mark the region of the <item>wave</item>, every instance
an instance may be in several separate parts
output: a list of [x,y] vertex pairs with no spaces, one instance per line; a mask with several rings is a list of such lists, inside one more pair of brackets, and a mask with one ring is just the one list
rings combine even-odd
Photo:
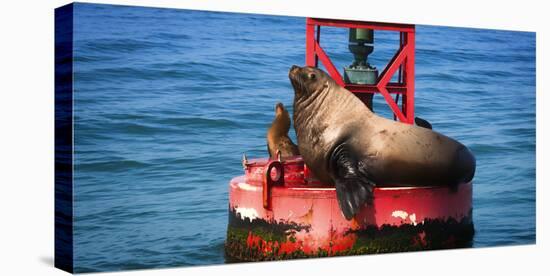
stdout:
[[133,160],[110,160],[108,161],[86,162],[79,162],[75,163],[75,170],[80,170],[84,172],[97,172],[112,171],[116,171],[136,169],[148,168],[151,164],[146,163]]

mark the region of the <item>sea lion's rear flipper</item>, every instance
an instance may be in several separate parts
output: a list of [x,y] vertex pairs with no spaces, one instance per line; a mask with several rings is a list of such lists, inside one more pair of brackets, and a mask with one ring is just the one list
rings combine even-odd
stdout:
[[424,119],[419,117],[415,117],[414,120],[416,125],[421,127],[426,128],[431,130],[432,129],[432,125],[428,121]]
[[363,172],[359,166],[358,158],[353,153],[347,144],[343,143],[336,147],[332,153],[330,159],[330,164],[335,175],[333,177],[335,184],[338,202],[341,210],[347,220],[351,220],[359,211],[363,207],[365,203],[372,203],[372,194],[375,184],[368,179],[367,175]]

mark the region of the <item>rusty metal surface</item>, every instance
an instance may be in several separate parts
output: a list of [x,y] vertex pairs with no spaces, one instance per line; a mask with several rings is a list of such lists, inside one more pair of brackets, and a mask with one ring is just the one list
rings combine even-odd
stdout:
[[304,178],[303,162],[299,156],[282,162],[285,182],[281,185],[270,187],[270,208],[265,208],[263,198],[264,185],[260,176],[264,175],[268,159],[258,159],[250,160],[246,167],[245,175],[233,178],[229,184],[229,206],[230,220],[226,245],[227,254],[239,259],[258,260],[327,256],[459,247],[464,246],[473,236],[473,224],[471,220],[472,200],[472,183],[462,183],[454,190],[445,186],[437,187],[395,187],[375,188],[373,204],[365,206],[355,218],[349,221],[344,218],[338,205],[335,188]]

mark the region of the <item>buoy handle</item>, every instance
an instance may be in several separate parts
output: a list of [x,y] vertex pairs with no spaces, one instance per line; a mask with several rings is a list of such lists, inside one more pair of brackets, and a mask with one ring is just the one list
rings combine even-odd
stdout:
[[265,209],[271,210],[271,188],[274,186],[284,186],[284,168],[280,160],[271,160],[267,163],[263,178],[263,205]]

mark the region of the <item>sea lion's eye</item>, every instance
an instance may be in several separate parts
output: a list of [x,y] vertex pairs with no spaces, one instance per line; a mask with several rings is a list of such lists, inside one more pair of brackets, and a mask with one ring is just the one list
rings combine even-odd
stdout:
[[313,80],[314,78],[315,80],[316,76],[314,73],[310,73],[312,74],[309,74],[309,79]]

